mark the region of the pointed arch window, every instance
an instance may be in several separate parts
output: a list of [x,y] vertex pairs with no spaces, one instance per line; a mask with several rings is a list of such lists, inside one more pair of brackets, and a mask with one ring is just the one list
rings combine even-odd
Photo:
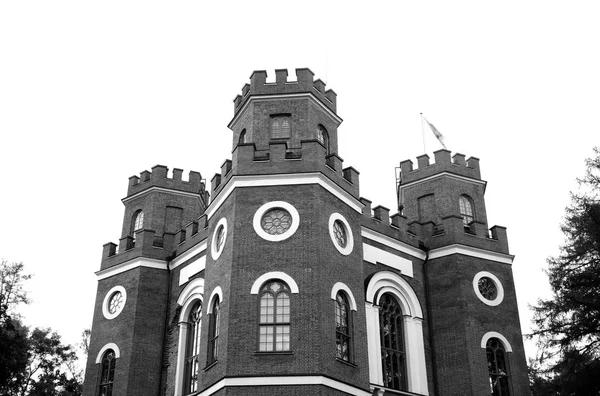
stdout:
[[387,293],[381,297],[379,314],[380,324],[381,355],[382,363],[383,385],[388,388],[407,391],[406,368],[406,357],[404,341],[403,316],[400,304],[391,294]]
[[319,124],[317,128],[317,133],[316,131],[317,139],[318,141],[325,146],[327,156],[329,153],[330,155],[329,140],[329,135],[326,129],[323,125]]
[[113,388],[114,378],[116,359],[115,353],[112,349],[108,349],[105,353],[102,359],[101,374],[99,392],[99,396],[113,396]]
[[260,292],[259,345],[259,351],[264,352],[269,352],[290,351],[290,291],[288,285],[279,280],[271,280],[262,287]]
[[471,223],[474,221],[474,212],[472,199],[466,195],[461,195],[459,199],[460,213],[463,220],[463,224],[465,228],[470,228]]
[[288,114],[281,115],[275,115],[271,116],[271,139],[286,139],[291,137],[291,116]]
[[351,340],[352,322],[350,306],[347,296],[343,292],[338,292],[336,296],[335,305],[336,342],[336,358],[349,362],[352,362],[352,344]]
[[197,391],[199,383],[198,379],[199,373],[199,357],[201,324],[202,314],[202,305],[199,299],[192,308],[187,322],[188,324],[188,337],[186,347],[184,383],[184,394],[190,394]]
[[215,297],[212,307],[209,322],[209,337],[208,354],[207,365],[210,365],[214,363],[218,360],[218,343],[220,319],[220,309],[219,298]]
[[509,385],[509,378],[507,366],[506,352],[503,343],[497,338],[490,338],[486,344],[486,350],[489,373],[490,394],[493,396],[510,396]]
[[238,142],[240,144],[245,144],[247,141],[247,136],[246,129],[243,129],[240,134]]

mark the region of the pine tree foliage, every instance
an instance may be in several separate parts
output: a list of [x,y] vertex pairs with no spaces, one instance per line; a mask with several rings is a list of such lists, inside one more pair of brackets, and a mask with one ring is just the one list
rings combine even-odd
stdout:
[[[540,352],[539,363],[552,362],[548,371],[550,380],[557,384],[569,380],[583,385],[588,379],[580,378],[580,381],[572,381],[577,372],[583,374],[591,372],[583,367],[597,367],[600,360],[600,149],[594,148],[595,156],[586,160],[586,172],[584,178],[578,179],[579,189],[576,193],[571,193],[571,205],[566,208],[564,220],[561,230],[566,238],[558,256],[549,258],[547,272],[553,294],[552,298],[547,300],[538,300],[538,304],[534,308],[534,328],[533,337],[537,337]],[[574,393],[558,391],[552,394],[562,395],[573,394],[583,395],[588,393],[583,388]],[[580,367],[576,371],[570,370],[569,367]]]

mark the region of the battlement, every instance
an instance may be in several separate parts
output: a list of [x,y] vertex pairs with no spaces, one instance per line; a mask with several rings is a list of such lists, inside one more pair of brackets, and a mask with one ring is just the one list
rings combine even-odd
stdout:
[[160,187],[173,190],[191,193],[199,194],[206,203],[208,200],[208,193],[205,188],[205,184],[200,173],[195,171],[190,171],[188,181],[182,180],[183,169],[173,168],[173,174],[172,178],[167,177],[168,173],[168,167],[161,165],[157,165],[151,168],[151,172],[145,170],[138,176],[133,176],[129,178],[129,183],[127,197],[152,187]]
[[479,164],[479,159],[475,157],[471,157],[465,160],[465,155],[458,153],[451,157],[451,151],[443,149],[434,152],[435,163],[430,163],[428,154],[417,157],[418,167],[414,170],[413,163],[410,159],[400,162],[400,185],[405,184],[435,175],[443,172],[447,172],[474,179],[481,180]]
[[324,82],[320,79],[314,80],[314,74],[309,68],[298,68],[295,70],[297,81],[288,81],[288,71],[285,69],[279,69],[275,70],[276,82],[267,82],[267,72],[263,70],[258,71],[254,71],[250,77],[250,84],[245,84],[242,90],[242,94],[235,97],[234,102],[234,115],[237,114],[249,97],[256,95],[270,95],[300,93],[311,93],[333,112],[336,112],[336,100],[337,94],[331,89],[327,90]]

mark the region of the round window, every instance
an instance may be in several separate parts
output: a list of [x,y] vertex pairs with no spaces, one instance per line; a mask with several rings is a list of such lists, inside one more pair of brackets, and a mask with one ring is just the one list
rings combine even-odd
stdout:
[[344,255],[348,255],[352,252],[353,246],[353,236],[348,222],[340,213],[333,213],[329,219],[329,233],[334,245],[339,252]]
[[504,295],[504,291],[500,280],[494,275],[485,271],[483,271],[476,274],[473,280],[473,286],[475,293],[480,300],[487,305],[492,306],[497,306],[502,302]]
[[253,224],[256,233],[264,239],[271,241],[281,241],[290,237],[295,233],[299,226],[299,216],[298,212],[293,206],[286,202],[280,201],[273,201],[260,207],[254,215]]
[[211,252],[213,260],[217,260],[221,254],[223,250],[225,243],[227,235],[227,223],[225,218],[221,218],[217,224],[214,231],[212,239],[211,248]]
[[125,305],[126,301],[126,292],[123,286],[115,286],[108,291],[105,296],[102,307],[103,314],[106,319],[113,319],[119,315],[122,311]]

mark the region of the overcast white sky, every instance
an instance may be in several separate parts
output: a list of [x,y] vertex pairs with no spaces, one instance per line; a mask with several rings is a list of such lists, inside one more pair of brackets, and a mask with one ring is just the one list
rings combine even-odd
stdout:
[[[233,100],[254,70],[266,69],[272,79],[276,68],[308,67],[338,94],[338,114],[345,120],[339,129],[339,156],[360,172],[361,194],[376,204],[396,209],[394,169],[400,161],[423,154],[420,111],[446,136],[449,150],[480,158],[483,179],[489,181],[486,196],[489,225],[504,225],[508,230],[523,331],[527,333],[531,316],[527,306],[548,293],[545,258],[556,254],[563,239],[559,226],[576,177],[584,175],[584,160],[599,143],[600,75],[600,3],[594,1],[408,2],[297,1],[293,2],[107,1],[5,1],[0,3],[0,167],[3,177],[0,198],[0,257],[23,262],[34,277],[27,285],[33,304],[22,309],[27,325],[53,327],[69,343],[78,343],[81,331],[90,325],[103,243],[119,240],[128,178],[157,164],[200,171],[209,181],[231,154],[231,133],[226,127],[233,114]],[[426,149],[430,153],[440,148],[430,133]]]

